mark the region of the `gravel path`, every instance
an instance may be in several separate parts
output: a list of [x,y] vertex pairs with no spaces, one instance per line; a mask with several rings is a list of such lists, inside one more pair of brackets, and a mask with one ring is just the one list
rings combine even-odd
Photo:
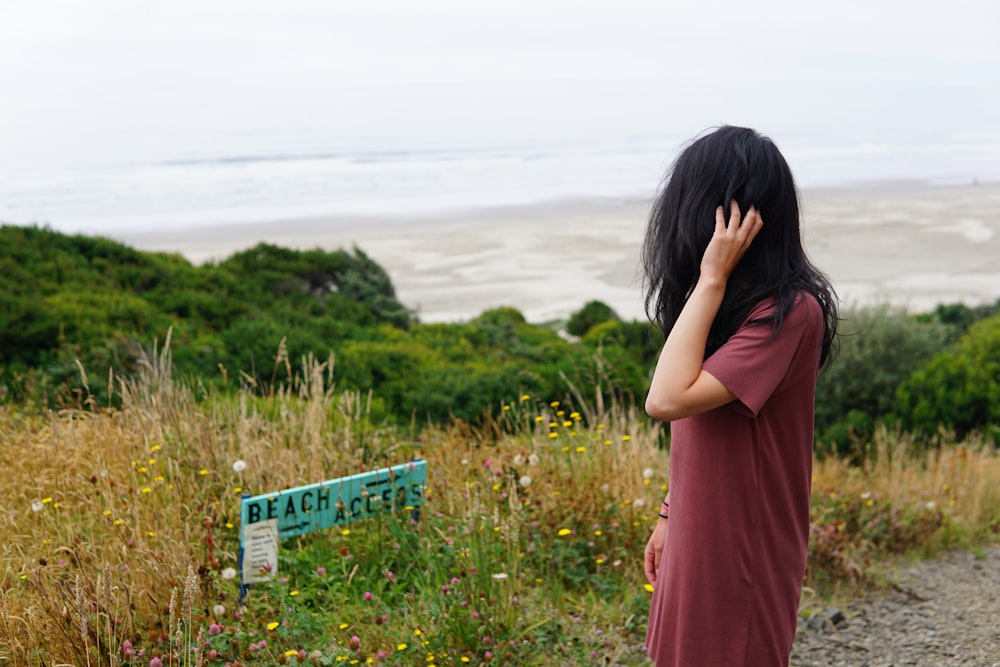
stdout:
[[802,617],[791,660],[792,667],[1000,667],[1000,544],[987,549],[978,556],[960,552],[951,552],[939,558],[897,571],[890,579],[892,586],[888,593],[849,603],[841,609],[823,609],[807,619]]

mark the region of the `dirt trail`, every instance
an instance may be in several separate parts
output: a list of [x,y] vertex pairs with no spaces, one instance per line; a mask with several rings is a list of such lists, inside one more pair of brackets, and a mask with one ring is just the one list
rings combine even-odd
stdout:
[[1000,544],[976,555],[960,552],[950,552],[936,559],[915,564],[891,575],[892,589],[888,595],[874,595],[866,599],[849,603],[842,609],[824,609],[808,619],[802,618],[791,661],[792,667],[1000,667]]

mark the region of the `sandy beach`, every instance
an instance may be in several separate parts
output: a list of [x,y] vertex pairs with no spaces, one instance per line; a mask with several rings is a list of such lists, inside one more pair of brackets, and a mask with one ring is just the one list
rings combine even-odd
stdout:
[[[488,308],[513,305],[533,323],[563,319],[593,298],[606,302],[624,319],[644,318],[638,258],[649,208],[648,200],[593,199],[405,218],[349,218],[289,220],[235,225],[209,225],[168,231],[120,233],[115,237],[139,249],[180,253],[195,263],[217,260],[262,241],[294,248],[359,247],[388,270],[401,300],[425,322],[469,320]],[[812,260],[829,275],[844,305],[889,302],[917,311],[930,309],[939,303],[963,302],[973,305],[1000,299],[1000,184],[937,186],[915,183],[885,183],[848,188],[802,191],[801,195],[804,243]]]

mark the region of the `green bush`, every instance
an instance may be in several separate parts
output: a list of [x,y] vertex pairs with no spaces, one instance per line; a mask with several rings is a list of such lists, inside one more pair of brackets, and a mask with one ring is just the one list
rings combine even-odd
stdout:
[[890,411],[896,389],[917,367],[941,349],[951,336],[952,328],[934,319],[918,320],[901,310],[882,307],[855,309],[846,312],[840,325],[840,349],[832,364],[819,376],[816,398],[816,427],[820,443],[831,443],[839,455],[847,454],[850,446],[848,431],[883,417]]
[[981,430],[995,439],[1000,431],[1000,316],[993,316],[972,325],[964,336],[950,349],[938,354],[911,375],[895,392],[894,416],[899,419],[904,428],[928,434],[936,433],[940,427],[955,431],[960,438],[975,430]]
[[578,311],[571,316],[567,323],[566,328],[567,333],[576,336],[583,336],[593,327],[599,324],[620,319],[609,306],[600,301],[593,300],[587,303]]

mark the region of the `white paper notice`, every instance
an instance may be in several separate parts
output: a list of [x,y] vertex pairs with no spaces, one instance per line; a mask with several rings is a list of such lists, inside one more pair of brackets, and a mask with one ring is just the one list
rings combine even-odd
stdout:
[[277,559],[279,539],[278,522],[276,518],[251,524],[244,527],[244,547],[242,581],[245,584],[266,582],[271,580],[277,572]]

